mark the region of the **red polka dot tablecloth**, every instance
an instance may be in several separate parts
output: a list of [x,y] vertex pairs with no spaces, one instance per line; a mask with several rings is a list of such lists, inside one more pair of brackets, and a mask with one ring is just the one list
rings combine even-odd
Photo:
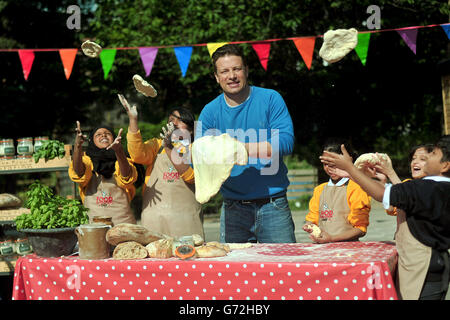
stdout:
[[377,299],[390,300],[397,299],[393,276],[397,262],[397,252],[394,244],[382,242],[344,242],[324,244],[301,243],[293,244],[256,244],[250,248],[234,250],[225,257],[182,260],[176,258],[164,259],[118,260],[113,259],[93,260],[82,260],[77,257],[43,258],[32,254],[18,259],[15,269],[12,299],[17,300],[193,300],[373,300]]

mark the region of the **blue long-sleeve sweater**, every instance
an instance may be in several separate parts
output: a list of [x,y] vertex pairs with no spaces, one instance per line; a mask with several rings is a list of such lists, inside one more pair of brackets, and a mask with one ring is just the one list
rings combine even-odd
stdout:
[[249,98],[239,106],[233,107],[228,106],[223,93],[204,107],[198,120],[195,139],[205,135],[219,135],[225,133],[243,143],[269,141],[272,147],[272,159],[263,159],[249,158],[248,164],[244,166],[235,165],[232,170],[230,176],[222,185],[221,192],[225,199],[249,200],[281,195],[285,193],[289,184],[286,167],[282,160],[283,156],[292,153],[294,142],[293,123],[285,103],[280,94],[274,90],[252,86]]

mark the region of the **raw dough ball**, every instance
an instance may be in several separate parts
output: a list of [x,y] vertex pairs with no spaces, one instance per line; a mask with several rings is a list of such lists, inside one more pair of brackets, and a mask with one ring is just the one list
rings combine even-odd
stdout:
[[370,165],[374,165],[373,166],[377,164],[382,160],[387,160],[388,158],[387,154],[383,153],[378,153],[378,155],[375,153],[367,153],[363,154],[357,158],[354,164],[359,169],[363,167],[366,162]]
[[81,45],[82,50],[85,55],[92,58],[95,58],[99,56],[101,51],[102,51],[102,47],[93,41],[87,40]]
[[326,62],[331,63],[336,62],[340,60],[352,50],[356,47],[358,40],[358,31],[353,28],[349,29],[343,29],[331,30],[327,31],[324,35],[324,41],[320,50],[319,54]]

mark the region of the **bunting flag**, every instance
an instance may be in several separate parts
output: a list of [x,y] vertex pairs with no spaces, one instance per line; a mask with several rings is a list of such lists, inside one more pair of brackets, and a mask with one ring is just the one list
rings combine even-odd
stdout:
[[180,67],[182,73],[182,77],[185,77],[186,72],[189,65],[190,60],[193,49],[193,47],[174,47],[174,51]]
[[411,50],[416,54],[416,44],[418,29],[402,29],[400,30],[396,30],[400,35]]
[[60,49],[59,51],[60,57],[62,61],[66,78],[68,80],[71,74],[78,49]]
[[270,42],[263,42],[261,43],[253,43],[252,46],[259,58],[261,64],[266,71],[267,71],[267,66],[269,58],[270,52]]
[[308,69],[312,68],[311,67],[313,56],[313,52],[314,50],[316,37],[304,37],[302,38],[298,38],[293,40],[294,43]]
[[[106,80],[113,66],[117,50],[139,50],[140,55],[147,77],[151,73],[159,48],[173,48],[181,70],[182,76],[185,77],[190,61],[194,46],[206,46],[211,58],[216,50],[224,45],[231,43],[236,44],[251,44],[259,58],[261,64],[266,72],[270,53],[270,43],[276,41],[293,41],[304,62],[308,69],[311,68],[316,38],[322,36],[308,36],[304,37],[298,37],[274,39],[267,39],[259,41],[239,41],[193,44],[189,46],[170,45],[150,47],[130,47],[104,48],[100,54],[100,59],[105,78]],[[362,64],[366,66],[370,38],[370,34],[388,31],[396,31],[412,51],[416,55],[418,30],[424,28],[441,27],[447,36],[447,40],[450,40],[450,23],[434,24],[422,26],[416,26],[370,31],[366,31],[358,33],[358,45],[354,48]],[[42,52],[59,51],[66,79],[70,77],[78,49],[42,49],[38,48],[30,49],[24,49],[0,48],[0,52],[18,52],[22,67],[24,77],[27,81],[34,62],[35,52]]]
[[30,72],[31,72],[32,65],[35,57],[34,52],[33,50],[20,50],[18,51],[20,60],[22,65],[23,73],[25,80],[27,80]]
[[158,52],[158,48],[156,47],[142,47],[144,48],[139,48],[139,52],[147,77],[149,76],[153,67],[156,56]]
[[219,48],[229,43],[227,42],[222,42],[218,43],[207,43],[206,45],[210,55],[212,58],[212,54]]
[[446,24],[448,25],[441,25],[441,26],[446,34],[449,40],[450,40],[450,24]]
[[103,49],[100,54],[100,58],[102,66],[104,73],[104,79],[106,79],[111,69],[114,62],[117,49]]
[[358,41],[357,45],[354,50],[355,50],[363,65],[365,66],[366,64],[367,57],[370,38],[371,33],[358,33]]

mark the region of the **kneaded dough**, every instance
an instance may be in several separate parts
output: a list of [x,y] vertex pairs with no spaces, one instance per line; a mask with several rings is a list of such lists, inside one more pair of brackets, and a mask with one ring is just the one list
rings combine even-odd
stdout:
[[227,251],[218,247],[211,245],[202,245],[204,246],[197,247],[195,248],[197,256],[197,257],[202,258],[222,257],[227,255]]
[[237,250],[242,249],[249,248],[253,246],[252,243],[227,243],[228,247],[229,245],[230,250]]
[[379,154],[373,153],[365,153],[358,157],[354,163],[355,166],[359,169],[360,169],[365,165],[363,164],[368,163],[370,165],[374,165],[378,164],[382,160],[387,160],[388,156],[384,153],[377,153]]
[[133,76],[133,82],[135,87],[137,91],[148,97],[152,97],[153,98],[157,96],[157,92],[153,86],[145,80],[139,75],[138,76],[137,74]]
[[101,51],[102,51],[102,47],[93,41],[87,40],[81,45],[82,50],[85,55],[92,58],[95,58],[99,56]]
[[352,50],[355,48],[358,42],[358,31],[354,28],[349,29],[344,29],[330,30],[325,33],[323,37],[324,41],[321,48],[319,52],[320,57],[324,60],[329,63],[334,63],[340,60]]
[[244,144],[224,133],[218,136],[204,136],[195,140],[192,145],[192,157],[194,170],[195,184],[195,196],[197,201],[202,204],[208,202],[219,190],[224,181],[230,176],[232,168],[235,164],[240,165],[246,165],[248,162],[248,155]]

